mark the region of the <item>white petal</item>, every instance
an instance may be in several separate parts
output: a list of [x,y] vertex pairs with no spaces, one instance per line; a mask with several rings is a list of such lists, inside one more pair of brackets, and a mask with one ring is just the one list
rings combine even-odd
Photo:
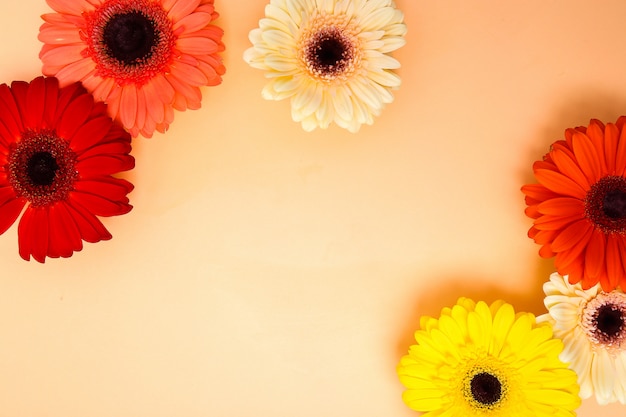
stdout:
[[591,375],[597,400],[599,404],[606,404],[610,402],[613,395],[613,389],[615,377],[610,357],[606,351],[602,349],[597,351],[591,367]]

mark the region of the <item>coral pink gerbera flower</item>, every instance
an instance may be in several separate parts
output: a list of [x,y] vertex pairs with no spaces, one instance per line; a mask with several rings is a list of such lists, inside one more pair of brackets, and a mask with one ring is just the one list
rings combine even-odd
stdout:
[[598,120],[592,120],[588,126],[566,129],[564,140],[555,141],[543,159],[534,163],[533,170],[538,183],[523,186],[522,190],[526,196],[526,214],[534,220],[528,235],[542,246],[538,254],[545,258],[555,257],[555,267],[561,276],[567,275],[570,284],[581,283],[582,289],[589,289],[599,282],[604,291],[611,291],[619,286],[626,289],[626,117],[620,117],[615,123],[604,124]]
[[173,110],[199,109],[201,102],[201,86],[220,85],[225,69],[218,54],[224,50],[222,29],[210,23],[219,16],[214,9],[214,0],[45,0],[55,12],[41,16],[45,22],[40,29],[39,38],[44,44],[40,53],[44,74],[57,77],[62,86],[80,81],[95,98],[108,104],[111,117],[119,121],[135,138],[139,134],[150,138],[155,130],[163,133],[174,119]]
[[126,195],[133,190],[133,185],[124,179],[116,178],[111,175],[134,168],[134,159],[129,153],[131,149],[131,136],[109,117],[104,103],[98,102],[77,82],[61,89],[57,79],[40,77],[29,83],[21,81],[0,85],[0,234],[4,233],[23,212],[18,227],[19,254],[27,261],[31,256],[39,262],[45,262],[45,258],[67,257],[82,249],[82,241],[93,242],[110,239],[111,235],[96,216],[113,216],[128,213],[132,208]]

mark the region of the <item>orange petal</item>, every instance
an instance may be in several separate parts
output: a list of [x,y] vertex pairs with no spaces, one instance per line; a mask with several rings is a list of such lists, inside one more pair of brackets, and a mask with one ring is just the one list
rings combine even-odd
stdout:
[[585,189],[590,189],[590,184],[587,179],[587,178],[576,161],[569,156],[564,152],[560,150],[554,150],[551,154],[555,163],[559,170],[565,175],[570,178],[578,184]]
[[587,219],[582,219],[571,224],[559,233],[554,240],[552,244],[552,249],[557,252],[562,252],[570,250],[578,243],[581,241],[581,237],[591,233],[592,228]]
[[601,282],[603,290],[608,292],[616,288],[619,283],[620,279],[624,274],[624,267],[622,263],[620,252],[620,245],[618,239],[621,239],[612,234],[608,236],[606,248],[606,258],[607,282]]
[[573,149],[578,162],[589,182],[592,184],[598,181],[601,177],[601,165],[599,160],[599,156],[594,145],[586,135],[578,132],[574,134],[572,141]]
[[590,240],[587,246],[585,256],[585,276],[592,278],[597,282],[602,270],[605,266],[606,255],[605,251],[606,243],[606,237],[603,232],[596,229],[594,229]]
[[541,203],[537,206],[537,210],[542,214],[563,217],[567,217],[574,216],[580,218],[584,218],[584,210],[585,210],[583,201],[574,198],[564,197],[557,198],[552,198]]
[[582,264],[582,258],[584,255],[584,250],[589,241],[592,234],[593,228],[585,222],[586,227],[578,226],[580,231],[578,236],[576,239],[572,239],[568,241],[564,240],[563,246],[570,246],[569,250],[557,251],[555,247],[558,237],[555,240],[552,245],[553,250],[557,253],[555,260],[555,265],[567,268],[577,260]]
[[535,172],[537,180],[548,189],[556,193],[581,199],[585,198],[586,194],[586,190],[570,178],[558,172],[545,169],[540,169]]
[[605,153],[604,155],[606,162],[606,168],[609,175],[616,175],[616,158],[618,154],[618,144],[619,140],[620,132],[615,124],[610,123],[605,127],[605,132],[604,149]]

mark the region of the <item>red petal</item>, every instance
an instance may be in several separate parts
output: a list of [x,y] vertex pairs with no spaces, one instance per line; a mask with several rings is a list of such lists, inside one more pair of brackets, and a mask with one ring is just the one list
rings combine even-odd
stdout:
[[93,105],[93,99],[90,95],[82,94],[70,102],[58,121],[57,128],[57,134],[65,139],[70,140],[75,135],[78,130],[86,121]]
[[25,127],[35,130],[41,128],[44,115],[45,102],[46,92],[45,94],[46,87],[44,78],[40,76],[31,81],[28,89],[26,93],[26,100],[24,114],[24,121]]
[[26,209],[18,226],[18,234],[19,252],[21,257],[26,260],[30,260],[30,255],[39,262],[44,263],[48,250],[48,220],[46,207],[36,208],[31,206]]
[[12,186],[6,185],[2,185],[0,188],[0,205],[4,204],[10,200],[17,198],[15,191]]
[[21,121],[22,119],[24,129],[28,127],[25,122],[27,116],[28,110],[26,101],[26,97],[28,92],[29,87],[29,83],[22,81],[13,81],[11,84],[11,90],[20,115]]
[[70,140],[70,146],[75,153],[79,154],[85,150],[101,142],[108,132],[112,124],[111,119],[105,116],[95,118],[88,121],[79,128],[74,136]]
[[7,128],[11,133],[10,141],[12,142],[19,138],[23,129],[21,116],[13,95],[10,89],[5,83],[0,86],[0,117]]
[[80,235],[82,239],[88,242],[93,243],[103,240],[109,240],[112,236],[98,219],[98,218],[83,207],[77,202],[72,199],[68,199],[66,202],[66,207],[68,210],[80,232]]
[[54,116],[55,116],[57,107],[57,103],[59,95],[59,84],[57,78],[46,78],[46,83],[45,100],[43,120],[43,127],[48,128],[55,128],[57,121]]
[[90,157],[102,155],[107,155],[111,156],[115,155],[119,157],[131,157],[127,155],[131,150],[131,146],[130,142],[122,141],[116,141],[114,142],[104,142],[85,150],[80,154],[78,159],[81,160],[86,159]]
[[81,177],[85,177],[107,175],[129,170],[134,167],[134,158],[130,156],[102,155],[99,155],[82,160],[79,160],[75,166]]
[[59,90],[59,94],[57,102],[56,111],[54,118],[54,120],[59,120],[63,114],[66,110],[67,106],[78,96],[87,94],[86,90],[82,87],[80,83],[73,83]]
[[72,191],[69,197],[73,202],[77,202],[91,213],[100,216],[109,217],[128,213],[133,208],[130,205],[120,202],[111,201],[99,195],[76,191]]
[[76,181],[73,188],[77,191],[101,196],[113,202],[128,203],[127,194],[133,190],[134,186],[128,181],[121,179],[109,177],[100,177],[95,179]]
[[26,202],[24,198],[16,198],[3,202],[0,206],[0,234],[2,234],[12,226],[19,216]]
[[67,258],[71,256],[74,251],[80,251],[83,246],[80,232],[68,210],[63,202],[59,202],[50,208],[49,213],[50,224],[49,239],[49,246],[54,249],[59,256]]

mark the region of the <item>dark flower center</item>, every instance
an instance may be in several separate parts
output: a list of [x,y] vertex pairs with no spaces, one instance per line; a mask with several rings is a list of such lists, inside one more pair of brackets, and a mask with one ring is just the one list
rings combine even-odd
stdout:
[[110,0],[97,7],[93,11],[84,13],[85,27],[80,32],[87,45],[86,54],[96,63],[96,75],[103,78],[111,78],[123,86],[132,84],[140,87],[158,75],[169,71],[168,66],[174,56],[176,39],[173,30],[173,23],[160,1],[148,0]]
[[333,71],[334,67],[342,64],[345,55],[347,51],[347,47],[341,38],[333,37],[322,37],[317,43],[313,51],[314,55],[312,59],[321,70],[328,72]]
[[624,318],[621,309],[612,304],[605,304],[598,309],[594,320],[594,324],[598,332],[606,339],[610,339],[620,334],[624,326]]
[[626,340],[626,295],[620,291],[612,291],[607,293],[602,292],[587,302],[583,309],[583,313],[580,322],[581,327],[585,332],[595,349],[601,349],[606,350],[611,353],[621,353]]
[[615,189],[617,190],[612,190],[606,193],[603,200],[603,210],[606,216],[612,219],[621,219],[626,217],[626,192],[620,189]]
[[592,185],[585,199],[585,213],[588,219],[597,227],[605,233],[622,233],[626,232],[626,178],[619,176],[607,176]]
[[107,22],[103,30],[102,40],[105,46],[107,54],[121,62],[128,65],[138,64],[150,58],[157,43],[158,39],[158,34],[154,22],[138,11],[130,11],[115,15]]
[[342,29],[334,26],[320,28],[310,33],[305,36],[302,59],[309,72],[315,77],[319,79],[329,81],[342,76],[348,76],[354,71],[356,64],[357,50],[354,39]]
[[484,405],[491,405],[498,402],[502,396],[502,385],[498,378],[488,373],[482,372],[474,375],[470,383],[470,388],[473,398],[478,402]]
[[28,159],[26,168],[27,174],[32,183],[39,186],[52,184],[55,178],[56,173],[59,168],[55,158],[47,151],[42,151],[40,152],[36,152]]
[[12,145],[9,152],[7,169],[9,182],[18,197],[24,197],[35,207],[47,206],[57,201],[66,199],[77,177],[75,166],[76,162],[76,156],[65,140],[60,138],[52,131],[35,132],[31,131],[25,131],[22,136],[21,140]]

